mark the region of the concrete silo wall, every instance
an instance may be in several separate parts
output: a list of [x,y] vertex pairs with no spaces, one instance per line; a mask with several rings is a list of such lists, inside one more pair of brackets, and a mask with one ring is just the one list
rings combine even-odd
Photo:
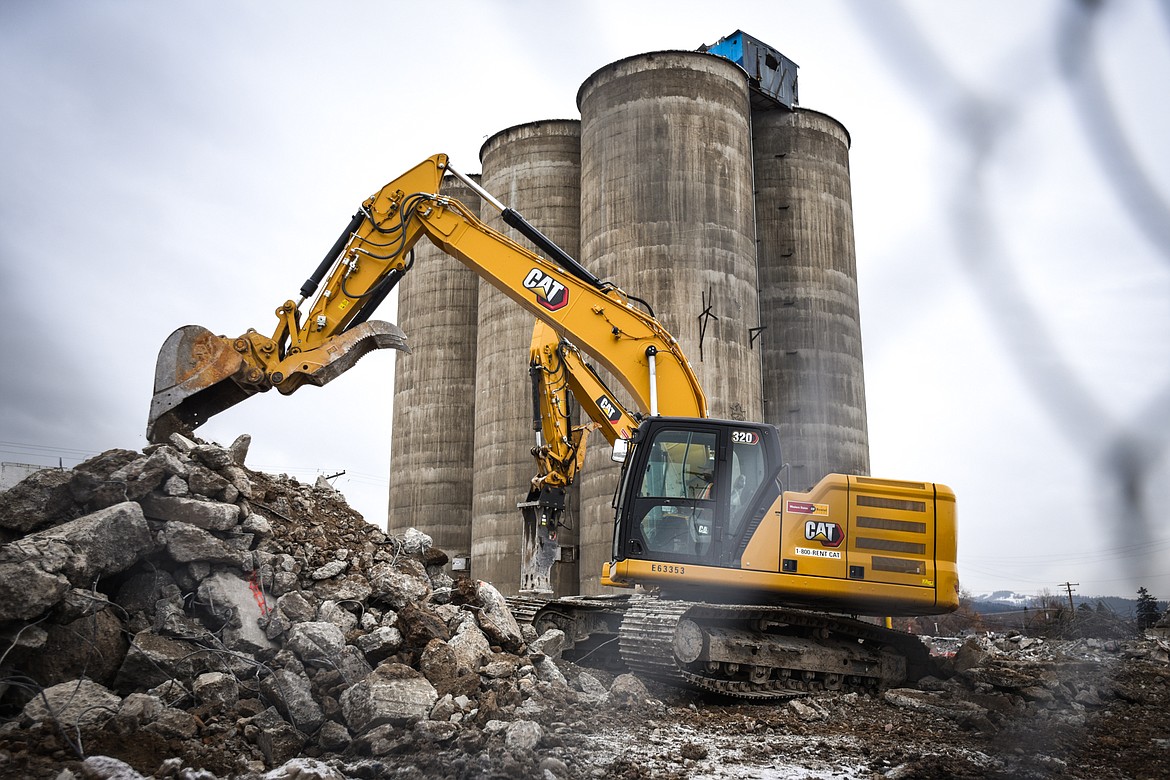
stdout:
[[[598,70],[585,81],[577,96],[582,118],[581,260],[591,271],[650,303],[657,317],[679,340],[706,391],[712,416],[758,420],[762,414],[759,356],[750,348],[749,330],[759,324],[753,219],[752,168],[748,87],[744,71],[723,58],[692,52],[658,52],[624,59]],[[611,501],[617,470],[608,460],[609,447],[591,448],[581,486],[582,511],[581,572],[583,592],[597,592],[601,563],[610,557],[612,526]]]
[[761,313],[766,330],[762,333],[764,419],[779,427],[784,458],[792,466],[789,487],[805,490],[827,473],[866,474],[870,471],[848,153],[850,138],[842,125],[830,117],[813,111],[773,109],[753,112]]
[[[396,361],[391,452],[391,480],[388,527],[392,533],[415,527],[431,536],[437,546],[453,556],[467,556],[471,550],[472,469],[477,316],[479,283],[477,275],[423,238],[415,247],[415,265],[399,284],[399,323],[408,336],[411,354],[398,353]],[[456,198],[477,214],[480,200],[459,180],[446,176],[441,193]]]
[[[472,576],[489,581],[506,594],[517,593],[520,569],[521,516],[516,503],[525,499],[536,467],[530,452],[535,440],[531,417],[531,385],[527,368],[534,317],[486,283],[480,283],[474,440]],[[580,123],[575,120],[549,120],[508,128],[489,139],[481,149],[482,185],[502,202],[524,215],[532,224],[571,255],[577,256],[579,245],[580,161]],[[556,564],[553,584],[557,593],[576,593],[576,570],[570,565]],[[485,222],[531,249],[528,241],[503,224],[498,214],[484,208]],[[563,532],[560,542],[564,546],[575,542]]]

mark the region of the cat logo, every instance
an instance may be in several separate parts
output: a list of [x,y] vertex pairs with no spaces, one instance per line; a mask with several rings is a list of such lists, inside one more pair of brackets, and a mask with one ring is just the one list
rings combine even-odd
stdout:
[[621,413],[613,401],[603,394],[594,402],[610,422],[615,423],[621,418]]
[[538,268],[532,268],[523,280],[523,286],[537,293],[537,302],[543,307],[550,311],[556,311],[567,305],[569,298],[569,292],[564,285]]
[[805,538],[810,541],[819,541],[823,546],[835,548],[840,546],[844,539],[844,533],[839,524],[827,522],[810,520],[805,523]]

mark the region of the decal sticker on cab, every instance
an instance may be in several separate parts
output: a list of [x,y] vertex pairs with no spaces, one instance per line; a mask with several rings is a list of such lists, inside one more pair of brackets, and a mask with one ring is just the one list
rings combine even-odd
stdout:
[[840,546],[844,539],[844,532],[839,524],[829,522],[809,520],[805,524],[805,539],[809,541],[816,541],[825,547],[835,548]]

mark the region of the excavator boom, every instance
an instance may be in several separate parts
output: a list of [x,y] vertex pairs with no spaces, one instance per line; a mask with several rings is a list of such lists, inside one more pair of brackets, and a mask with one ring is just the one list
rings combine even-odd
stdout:
[[[405,348],[405,337],[394,325],[367,320],[411,266],[414,244],[423,236],[466,264],[532,314],[585,350],[622,381],[628,393],[647,409],[658,403],[651,386],[634,381],[649,360],[657,368],[658,386],[676,399],[677,412],[706,417],[706,397],[675,339],[653,317],[632,305],[621,289],[596,279],[510,209],[504,209],[504,220],[547,248],[556,262],[541,257],[484,224],[456,200],[438,195],[444,173],[451,171],[446,155],[438,154],[417,165],[367,199],[300,291],[300,302],[289,300],[276,309],[278,324],[270,337],[251,330],[232,340],[196,326],[181,327],[165,343],[156,364],[155,392],[147,428],[148,439],[159,442],[175,430],[190,430],[230,406],[273,387],[287,395],[305,384],[322,385],[344,372],[362,356],[378,348]],[[305,312],[301,306],[323,281],[325,285]],[[504,207],[470,180],[461,177],[495,205]]]

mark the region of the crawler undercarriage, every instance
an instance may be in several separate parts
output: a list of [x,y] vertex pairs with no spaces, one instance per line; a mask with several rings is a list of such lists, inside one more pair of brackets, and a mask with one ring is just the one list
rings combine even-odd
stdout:
[[928,674],[931,657],[918,638],[857,619],[784,607],[725,605],[642,596],[567,597],[551,600],[514,599],[511,603],[517,618],[532,623],[538,632],[559,627],[568,638],[563,657],[591,665],[626,669],[647,678],[682,687],[739,698],[760,700],[789,698],[819,691],[875,692]]

